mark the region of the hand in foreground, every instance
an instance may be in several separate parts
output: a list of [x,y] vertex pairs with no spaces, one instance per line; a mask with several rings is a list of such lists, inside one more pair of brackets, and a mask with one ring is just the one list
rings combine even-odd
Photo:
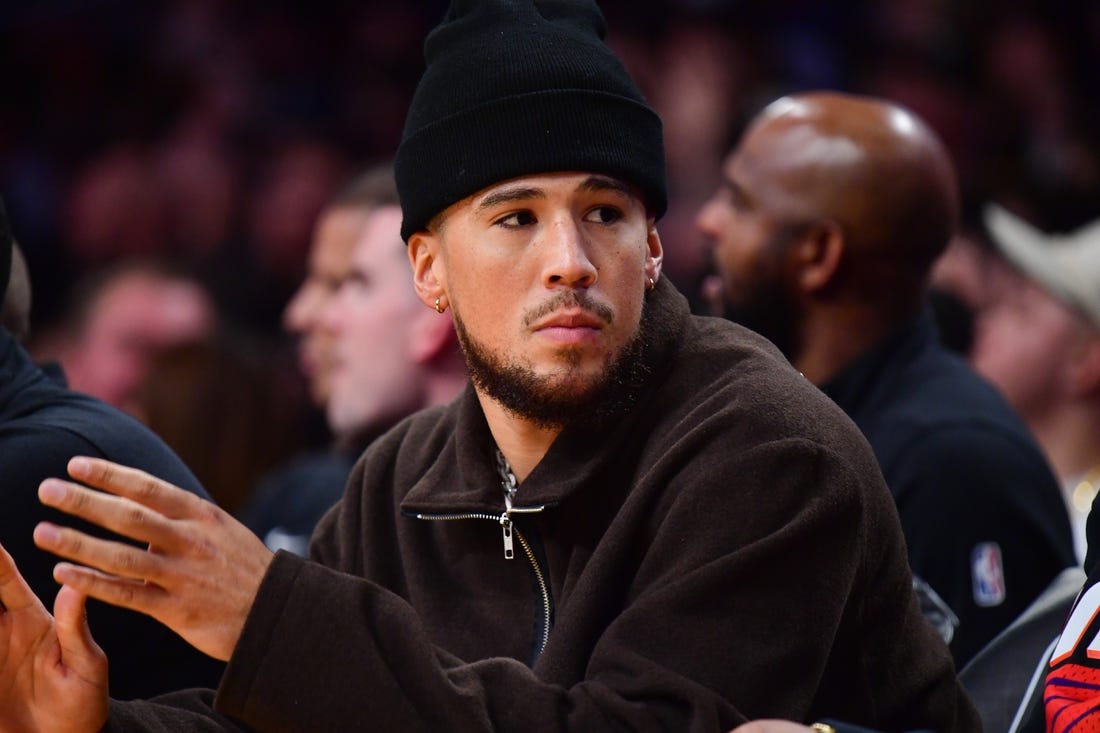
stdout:
[[815,733],[815,729],[811,727],[801,724],[783,720],[757,720],[741,725],[729,733]]
[[6,733],[95,732],[101,729],[108,718],[107,659],[89,633],[84,610],[85,597],[72,588],[62,587],[55,601],[56,622],[19,574],[11,556],[0,546],[0,714],[0,730]]
[[34,531],[37,546],[88,567],[59,562],[54,571],[55,579],[90,597],[153,616],[202,652],[225,662],[231,656],[272,555],[257,537],[218,506],[143,472],[99,459],[77,457],[68,464],[70,476],[101,491],[58,479],[48,479],[39,486],[39,497],[43,503],[148,545],[149,549],[97,538],[69,528],[41,522]]

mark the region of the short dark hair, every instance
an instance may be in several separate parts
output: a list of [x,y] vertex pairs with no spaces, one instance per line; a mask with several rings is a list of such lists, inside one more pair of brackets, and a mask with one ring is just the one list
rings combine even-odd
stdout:
[[399,202],[392,164],[387,163],[374,166],[358,174],[346,183],[329,202],[329,207],[348,208],[371,208],[390,205],[398,206]]

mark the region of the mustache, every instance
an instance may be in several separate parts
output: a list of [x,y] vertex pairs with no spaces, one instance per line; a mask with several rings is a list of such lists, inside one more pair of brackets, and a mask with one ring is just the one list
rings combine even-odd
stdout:
[[586,291],[574,290],[566,290],[558,293],[545,302],[533,309],[526,312],[524,316],[524,326],[529,326],[555,312],[570,307],[577,307],[599,318],[608,324],[614,323],[614,312],[611,307],[592,298]]

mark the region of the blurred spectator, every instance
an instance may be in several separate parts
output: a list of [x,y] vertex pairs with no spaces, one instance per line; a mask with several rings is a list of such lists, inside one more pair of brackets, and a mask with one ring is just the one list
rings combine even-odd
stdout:
[[467,383],[466,369],[450,318],[424,308],[411,285],[402,278],[408,274],[408,253],[400,235],[402,213],[396,202],[380,206],[370,214],[353,254],[350,271],[321,315],[322,328],[332,336],[331,393],[325,408],[329,423],[341,442],[367,443],[415,411],[451,401]]
[[450,318],[425,309],[410,283],[408,253],[400,235],[401,213],[391,166],[378,167],[355,178],[325,209],[316,226],[308,275],[284,313],[285,328],[298,337],[300,362],[309,380],[314,399],[325,408],[327,422],[337,442],[331,450],[300,455],[262,481],[240,515],[243,523],[259,535],[271,549],[288,549],[304,555],[314,524],[341,496],[354,461],[370,441],[416,410],[451,400],[466,383],[466,372]]
[[199,263],[213,259],[232,235],[241,202],[242,175],[235,158],[222,143],[198,130],[188,130],[184,128],[162,146],[153,162],[155,175],[165,196],[164,212],[166,253],[183,258],[187,262]]
[[989,209],[988,222],[993,241],[1014,268],[1009,285],[1000,289],[1000,296],[981,311],[972,362],[977,370],[993,382],[1025,419],[1062,483],[1064,497],[1071,516],[1078,561],[1085,560],[1085,521],[1100,487],[1100,221],[1063,236],[1049,236],[1004,209],[996,206]]
[[[325,410],[331,396],[332,338],[321,326],[321,315],[351,272],[353,252],[359,242],[368,217],[377,206],[396,203],[396,191],[390,167],[370,170],[353,179],[323,208],[315,223],[305,276],[283,311],[282,326],[295,342],[298,367],[305,379],[310,399],[315,407]],[[320,518],[341,496],[355,460],[364,446],[351,435],[342,435],[328,424],[328,436],[336,435],[336,443],[297,454],[251,484],[248,497],[237,512],[242,522],[274,549],[285,549],[304,555],[314,526]]]
[[351,271],[353,251],[358,243],[366,220],[376,206],[396,203],[396,192],[391,181],[392,172],[387,168],[366,173],[355,179],[328,204],[316,220],[305,278],[283,311],[283,327],[296,341],[299,368],[309,383],[310,394],[315,405],[323,409],[327,404],[330,392],[331,338],[320,326],[320,315]]
[[153,256],[159,251],[166,238],[166,198],[159,179],[154,175],[153,164],[149,151],[140,146],[123,144],[105,151],[81,170],[70,187],[65,220],[65,242],[77,265],[83,268],[100,266],[124,258]]
[[959,667],[1015,618],[1074,559],[1068,521],[1053,475],[1023,424],[993,388],[940,345],[925,299],[931,265],[951,239],[959,215],[954,167],[937,137],[911,112],[879,99],[829,93],[811,93],[781,98],[758,115],[726,161],[724,184],[699,214],[700,229],[714,242],[715,263],[721,278],[715,290],[716,304],[727,316],[771,338],[798,369],[845,410],[869,440],[897,505],[913,571],[946,602],[960,622],[950,647]]
[[191,277],[150,261],[127,261],[89,276],[75,291],[64,326],[40,344],[35,353],[40,360],[58,359],[68,376],[71,388],[97,397],[132,414],[139,411],[140,391],[147,377],[152,359],[159,353],[181,344],[203,341],[215,331],[217,320],[215,308],[204,288]]

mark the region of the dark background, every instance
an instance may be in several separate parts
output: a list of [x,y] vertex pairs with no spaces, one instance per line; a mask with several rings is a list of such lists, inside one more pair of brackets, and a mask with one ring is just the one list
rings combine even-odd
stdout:
[[[313,217],[330,190],[358,167],[390,157],[397,144],[408,98],[422,67],[422,38],[446,10],[443,2],[304,2],[237,0],[82,1],[5,3],[0,19],[0,68],[4,68],[0,131],[0,184],[18,237],[28,254],[37,291],[35,323],[50,323],[80,272],[120,257],[155,251],[194,265],[210,282],[231,317],[274,334],[278,311],[300,277]],[[690,223],[693,208],[713,185],[719,161],[746,119],[772,98],[794,89],[827,88],[880,94],[914,108],[943,136],[956,159],[969,211],[988,198],[1011,204],[1045,228],[1071,228],[1100,214],[1100,118],[1100,4],[1059,0],[1032,2],[925,1],[859,2],[688,0],[643,3],[607,0],[603,5],[615,47],[665,120],[674,206],[663,230],[672,276],[691,272],[700,255]]]

